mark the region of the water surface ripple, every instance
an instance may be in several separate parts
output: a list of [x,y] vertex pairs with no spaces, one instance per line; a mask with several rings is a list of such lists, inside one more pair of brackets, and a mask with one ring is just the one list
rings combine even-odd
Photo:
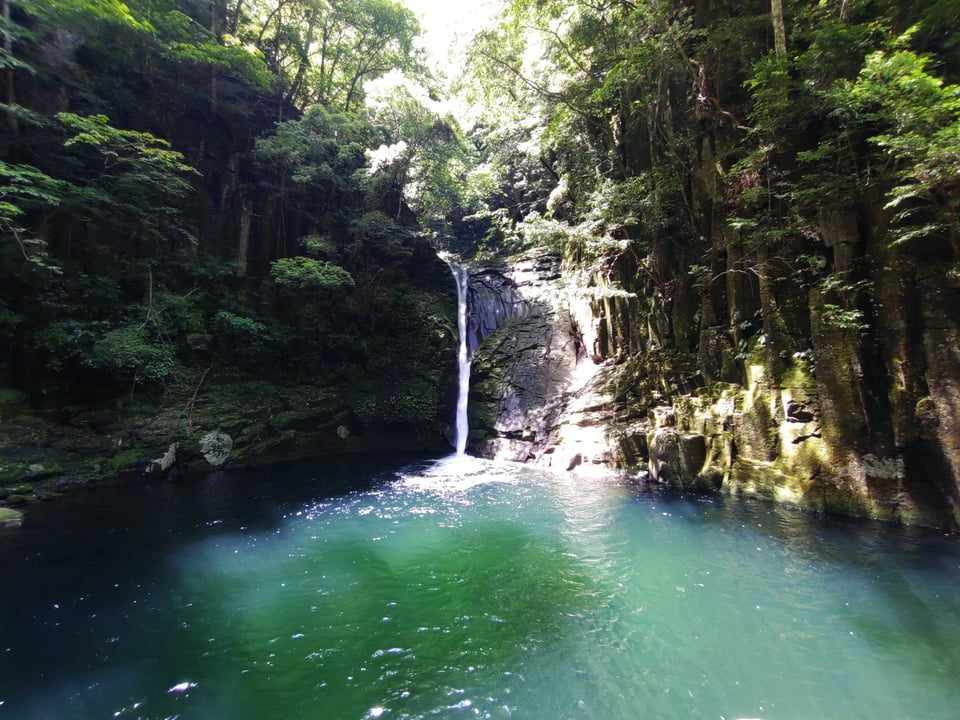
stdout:
[[955,718],[960,699],[960,542],[934,533],[806,514],[762,504],[648,492],[616,481],[577,480],[460,456],[433,462],[341,459],[132,485],[95,493],[80,492],[31,512],[22,530],[0,533],[0,718],[233,718],[313,718],[326,720],[374,718],[808,719],[864,717]]

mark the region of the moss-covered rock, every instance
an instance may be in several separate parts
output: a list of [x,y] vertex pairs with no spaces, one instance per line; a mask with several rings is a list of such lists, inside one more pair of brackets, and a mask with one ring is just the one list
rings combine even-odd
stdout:
[[9,526],[18,526],[21,524],[23,517],[23,513],[8,507],[0,507],[0,527]]
[[28,410],[28,404],[26,395],[18,390],[7,388],[0,388],[0,423],[7,421],[20,415]]

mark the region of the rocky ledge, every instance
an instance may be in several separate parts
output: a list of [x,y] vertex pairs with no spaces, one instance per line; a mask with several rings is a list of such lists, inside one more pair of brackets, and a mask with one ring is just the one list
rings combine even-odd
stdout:
[[[447,450],[439,420],[428,423],[402,404],[406,395],[384,397],[370,410],[371,402],[365,396],[349,397],[340,386],[301,383],[282,386],[262,381],[207,381],[199,392],[170,393],[159,402],[144,399],[108,408],[60,408],[55,412],[43,413],[28,409],[25,402],[7,402],[0,420],[0,524],[18,524],[22,510],[37,502],[47,501],[76,486],[114,482],[119,479],[161,477],[169,473],[192,472],[334,454],[416,448]],[[434,407],[423,410],[435,418]]]
[[[491,335],[475,354],[471,398],[471,450],[483,456],[540,464],[576,474],[621,472],[650,481],[706,491],[760,497],[811,509],[952,529],[960,527],[960,497],[947,460],[939,464],[941,474],[923,472],[925,467],[956,444],[960,429],[953,414],[960,403],[958,390],[939,373],[929,381],[930,393],[916,401],[913,451],[883,442],[868,442],[848,426],[858,412],[857,385],[848,375],[857,371],[839,361],[854,356],[850,334],[835,328],[814,326],[814,348],[795,355],[773,375],[761,332],[743,343],[736,357],[717,352],[717,363],[738,364],[743,382],[705,381],[702,355],[647,341],[637,349],[621,338],[618,353],[609,353],[617,323],[610,318],[628,317],[640,334],[656,334],[656,300],[648,298],[645,311],[633,297],[595,287],[589,292],[571,286],[558,256],[530,255],[513,259],[505,275],[513,281],[526,308]],[[951,362],[960,337],[951,323],[930,323],[931,357],[942,364]],[[910,453],[925,446],[930,452],[910,463]],[[709,332],[700,345],[709,352]]]

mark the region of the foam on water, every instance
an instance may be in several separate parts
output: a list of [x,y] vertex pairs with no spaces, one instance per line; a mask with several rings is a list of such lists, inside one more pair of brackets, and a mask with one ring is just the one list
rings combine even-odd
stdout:
[[479,486],[501,483],[516,484],[518,480],[516,473],[517,467],[491,461],[462,454],[455,454],[441,459],[426,467],[411,473],[402,472],[398,476],[400,485],[405,489],[452,494],[463,493]]

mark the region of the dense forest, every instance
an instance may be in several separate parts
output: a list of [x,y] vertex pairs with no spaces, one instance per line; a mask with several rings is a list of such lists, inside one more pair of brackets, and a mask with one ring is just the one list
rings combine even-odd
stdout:
[[[491,265],[526,252],[559,257],[568,294],[582,299],[596,327],[579,322],[580,354],[592,362],[631,368],[616,401],[646,415],[651,407],[760,383],[767,415],[737,440],[741,457],[771,464],[809,436],[821,441],[816,457],[794,457],[769,472],[803,472],[821,506],[950,525],[960,516],[960,359],[957,347],[960,274],[960,9],[953,0],[679,1],[659,2],[514,0],[468,44],[464,69],[444,77],[431,71],[416,41],[420,29],[414,13],[394,0],[211,0],[4,0],[0,170],[0,402],[0,478],[14,502],[23,500],[25,480],[56,476],[102,477],[143,465],[177,443],[187,456],[210,430],[228,432],[242,459],[389,446],[439,447],[450,419],[456,326],[452,283],[437,246]],[[879,506],[826,500],[825,475],[833,485],[860,479]],[[778,424],[793,421],[807,435],[778,439]]]
[[[392,70],[423,75],[420,57],[411,47],[419,26],[412,12],[390,1],[261,3],[87,2],[6,4],[2,179],[1,383],[4,393],[7,445],[37,447],[35,454],[15,454],[2,472],[10,480],[39,464],[37,475],[79,468],[83,475],[106,476],[150,459],[150,452],[197,433],[223,428],[254,454],[315,451],[358,441],[365,427],[383,443],[443,443],[442,402],[453,323],[448,271],[425,239],[413,210],[441,203],[432,183],[415,198],[403,199],[405,176],[418,169],[425,175],[458,148],[455,129],[403,88],[369,103],[364,85]],[[379,148],[393,148],[403,135],[407,142],[379,172],[368,158]]]

